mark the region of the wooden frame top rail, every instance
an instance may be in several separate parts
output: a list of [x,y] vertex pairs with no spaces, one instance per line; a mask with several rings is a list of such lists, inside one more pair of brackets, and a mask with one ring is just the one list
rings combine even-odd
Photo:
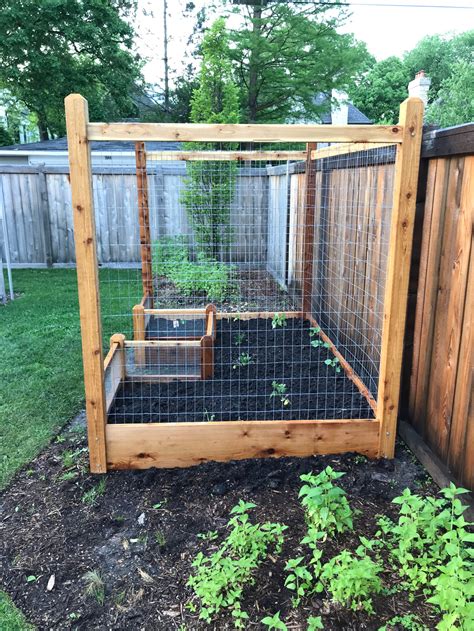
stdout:
[[87,128],[87,138],[91,141],[167,141],[190,142],[194,141],[207,142],[260,142],[264,143],[283,142],[355,142],[402,143],[403,129],[401,125],[347,125],[343,126],[325,125],[225,124],[194,124],[184,123],[180,124],[160,123],[88,123]]
[[155,151],[147,151],[147,160],[166,161],[207,161],[268,161],[306,160],[307,151],[274,151],[270,150],[268,151],[180,151],[176,152],[168,151],[159,152]]
[[131,341],[127,340],[124,344],[125,348],[161,348],[168,347],[172,348],[179,347],[192,347],[196,348],[200,347],[200,340],[135,340]]

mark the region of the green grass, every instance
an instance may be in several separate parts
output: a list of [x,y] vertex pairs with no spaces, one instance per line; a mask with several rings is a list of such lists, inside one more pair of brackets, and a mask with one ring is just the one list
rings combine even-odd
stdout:
[[[36,456],[69,419],[83,407],[84,401],[80,330],[75,270],[59,270],[16,270],[13,277],[15,292],[22,293],[19,298],[0,309],[0,489],[7,484],[16,471]],[[129,339],[132,335],[131,307],[141,299],[138,272],[129,270],[100,270],[104,347],[108,348],[108,337],[115,332],[123,332]],[[7,631],[25,631],[33,629],[7,595],[0,591],[0,629]]]
[[[75,270],[15,270],[13,279],[15,290],[23,295],[0,310],[0,487],[4,487],[19,468],[34,458],[63,425],[83,407],[84,401],[80,331]],[[101,270],[100,274],[104,332],[104,347],[108,346],[108,339],[113,332],[123,332],[130,339],[132,331],[131,308],[140,298],[137,270]]]
[[35,627],[28,623],[21,612],[15,607],[8,595],[0,591],[0,623],[2,631],[26,631],[33,630]]

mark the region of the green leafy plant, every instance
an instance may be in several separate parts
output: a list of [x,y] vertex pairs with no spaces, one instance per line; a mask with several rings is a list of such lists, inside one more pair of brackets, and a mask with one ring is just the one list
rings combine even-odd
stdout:
[[310,338],[316,338],[311,340],[311,346],[315,347],[319,347],[330,348],[330,345],[326,342],[323,341],[319,336],[321,332],[321,328],[319,326],[317,327],[310,327],[309,332]]
[[323,362],[328,366],[334,368],[336,373],[340,373],[341,371],[340,363],[338,358],[336,357],[332,357],[327,359]]
[[287,385],[283,383],[279,383],[276,381],[272,381],[272,391],[269,398],[279,398],[280,402],[285,406],[290,405],[290,400],[286,394],[287,390]]
[[293,608],[299,606],[302,598],[313,589],[313,576],[307,566],[303,562],[305,557],[297,557],[299,558],[289,559],[286,564],[285,569],[289,573],[285,581],[285,586],[290,590],[295,592],[295,596],[292,599]]
[[218,537],[218,531],[209,531],[206,533],[200,533],[196,536],[199,538],[206,541],[213,541],[217,539]]
[[282,631],[287,631],[287,625],[281,620],[280,616],[280,612],[276,612],[273,616],[268,616],[264,617],[261,621],[268,629],[272,629]]
[[92,505],[96,503],[100,496],[101,496],[105,493],[106,483],[106,479],[102,478],[97,485],[93,487],[84,493],[82,497],[82,502],[86,504]]
[[241,353],[233,366],[233,369],[241,368],[246,367],[254,363],[252,356],[248,353]]
[[26,581],[28,583],[35,583],[37,581],[37,577],[34,575],[28,575]]
[[164,534],[161,530],[156,530],[154,533],[154,538],[159,547],[164,547],[166,544],[166,538]]
[[272,328],[275,329],[278,327],[281,327],[286,326],[287,322],[287,317],[286,317],[285,313],[275,313],[272,319]]
[[347,550],[343,550],[340,554],[332,558],[323,566],[320,576],[320,581],[331,595],[333,600],[353,610],[363,610],[370,614],[374,613],[372,603],[371,595],[382,592],[382,583],[378,575],[382,571],[382,567],[362,552],[358,557]]
[[246,336],[244,333],[240,333],[235,336],[235,345],[239,346],[240,345],[246,340]]
[[[275,555],[280,552],[283,542],[284,525],[277,523],[251,524],[248,513],[255,505],[241,500],[231,511],[232,516],[228,522],[229,534],[216,552],[208,557],[199,552],[192,564],[197,572],[188,579],[187,585],[191,587],[200,601],[200,618],[208,622],[223,609],[230,609],[233,617],[236,628],[244,628],[249,615],[241,609],[241,601],[244,589],[254,583],[256,570],[267,556],[269,548],[273,547]],[[194,603],[190,603],[190,608],[194,609]]]
[[324,629],[324,625],[323,625],[321,616],[310,616],[307,621],[307,631],[317,631],[323,629]]
[[472,525],[465,520],[463,514],[466,509],[462,504],[458,496],[468,491],[451,484],[441,491],[442,498],[420,497],[407,489],[392,501],[400,506],[397,523],[386,517],[381,517],[378,522],[381,529],[377,534],[385,538],[385,542],[390,551],[390,557],[398,569],[401,579],[401,588],[406,589],[410,592],[411,601],[419,591],[441,611],[442,619],[438,627],[443,631],[447,629],[469,629],[474,621],[474,607],[472,600],[474,593],[474,565],[471,552],[474,536],[469,530]]
[[101,576],[98,571],[93,570],[86,572],[86,574],[82,577],[86,584],[85,593],[89,596],[95,598],[100,605],[103,605],[105,598],[105,587],[104,582]]
[[412,614],[406,614],[402,615],[398,615],[393,617],[377,630],[379,631],[393,631],[400,627],[409,631],[426,631],[425,625],[421,624],[418,619],[416,615]]
[[344,476],[344,472],[336,472],[329,466],[317,475],[310,473],[301,475],[300,479],[305,483],[299,491],[299,497],[302,498],[301,502],[305,510],[306,521],[308,526],[308,536],[303,539],[303,543],[309,543],[319,540],[323,541],[334,534],[353,529],[352,512],[343,489],[332,483]]

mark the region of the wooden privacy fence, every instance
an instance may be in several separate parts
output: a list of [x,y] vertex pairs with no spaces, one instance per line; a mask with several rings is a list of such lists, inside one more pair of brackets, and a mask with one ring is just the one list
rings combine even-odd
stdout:
[[411,375],[409,386],[409,413],[411,425],[448,470],[464,485],[474,490],[473,310],[474,290],[473,224],[474,220],[474,124],[458,129],[444,130],[425,143],[424,157],[428,162],[425,209],[423,222]]
[[[56,264],[75,264],[75,257],[72,210],[68,167],[44,167],[0,165],[0,200],[3,204],[12,265],[37,266]],[[97,246],[98,259],[100,264],[138,264],[140,260],[136,173],[133,167],[97,167],[93,167],[94,200],[98,241]],[[266,248],[261,248],[267,237],[268,191],[268,177],[264,168],[249,168],[240,170],[231,212],[231,223],[235,228],[235,244],[231,250],[237,260],[266,264]],[[148,170],[151,240],[164,236],[173,236],[187,231],[187,216],[180,197],[186,175],[186,165],[181,163],[154,167]]]

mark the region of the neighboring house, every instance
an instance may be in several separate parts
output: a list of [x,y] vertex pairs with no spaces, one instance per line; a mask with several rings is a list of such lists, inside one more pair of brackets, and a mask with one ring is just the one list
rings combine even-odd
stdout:
[[[64,137],[56,139],[31,143],[0,147],[0,164],[20,165],[37,165],[42,164],[48,166],[66,167],[68,163],[67,139]],[[135,167],[134,143],[125,141],[91,141],[91,148],[92,161],[94,166]],[[180,142],[146,142],[147,151],[176,151],[180,149]]]
[[[368,117],[349,101],[346,93],[334,89],[331,94],[319,92],[314,98],[314,104],[322,107],[326,110],[320,115],[319,120],[306,120],[305,123],[317,123],[338,125],[367,124],[374,124]],[[336,105],[330,101],[336,100],[338,104]]]

